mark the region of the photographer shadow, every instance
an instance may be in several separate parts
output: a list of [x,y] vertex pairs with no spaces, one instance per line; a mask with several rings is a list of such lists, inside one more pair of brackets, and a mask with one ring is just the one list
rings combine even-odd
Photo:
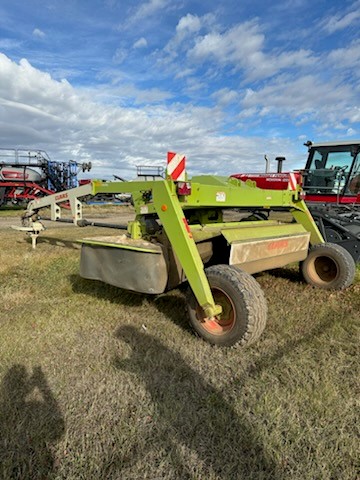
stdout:
[[[180,354],[169,349],[154,337],[131,326],[125,326],[118,329],[116,336],[131,347],[130,358],[123,359],[118,357],[114,358],[114,365],[120,371],[131,372],[137,380],[145,385],[155,407],[151,437],[151,448],[155,452],[167,450],[172,465],[177,465],[177,478],[200,478],[193,474],[184,452],[184,448],[198,458],[201,466],[201,478],[216,477],[223,480],[238,479],[282,478],[282,473],[270,453],[266,451],[256,426],[256,421],[252,422],[247,411],[243,414],[236,412],[229,401],[190,366],[184,360]],[[141,460],[148,452],[138,451],[133,458],[126,460],[119,458],[103,473],[105,478],[121,478],[121,474]],[[156,364],[148,359],[156,358]]]
[[166,316],[173,324],[178,326],[187,333],[193,335],[193,331],[190,326],[187,313],[187,306],[185,298],[184,291],[188,284],[180,285],[177,289],[157,295],[138,293],[116,287],[97,280],[90,280],[83,278],[76,274],[70,274],[69,279],[73,292],[77,294],[84,294],[93,296],[101,300],[107,300],[113,304],[120,305],[127,307],[134,307],[141,306],[146,302],[155,307],[156,310]]
[[0,388],[0,477],[6,479],[48,479],[52,478],[56,470],[55,460],[52,451],[53,445],[63,436],[65,429],[65,424],[58,405],[47,383],[41,367],[34,367],[31,377],[23,365],[13,365],[4,376]]

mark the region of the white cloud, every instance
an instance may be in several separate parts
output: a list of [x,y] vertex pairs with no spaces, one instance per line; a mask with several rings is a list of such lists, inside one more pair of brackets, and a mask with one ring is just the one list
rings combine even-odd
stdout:
[[217,103],[221,106],[225,106],[229,104],[237,103],[239,99],[239,93],[236,91],[232,90],[228,88],[224,88],[217,91],[212,94],[212,97],[216,99]]
[[351,10],[347,13],[342,12],[332,16],[326,18],[321,24],[322,28],[326,31],[331,34],[337,31],[342,30],[348,27],[360,22],[360,2],[357,1],[352,5]]
[[201,81],[199,78],[195,77],[190,77],[186,79],[186,87],[185,92],[189,95],[194,95],[198,96],[200,91],[200,93],[206,89],[206,83]]
[[223,72],[224,68],[231,67],[231,75],[238,74],[243,82],[257,81],[275,76],[284,71],[312,68],[319,60],[310,49],[286,50],[278,48],[270,50],[267,46],[266,37],[257,18],[233,26],[225,30],[216,24],[214,15],[208,14],[201,17],[189,14],[180,18],[175,33],[163,50],[164,57],[159,59],[159,64],[170,69],[169,64],[175,71],[175,78],[181,78],[197,72],[206,67],[213,77]]
[[333,50],[330,52],[327,58],[327,62],[330,67],[336,69],[351,69],[355,75],[360,76],[360,41],[356,41],[345,47]]
[[135,12],[132,18],[131,19],[132,22],[136,21],[140,21],[142,19],[152,16],[158,12],[160,10],[164,8],[170,3],[169,0],[150,0],[147,2],[145,2],[140,5]]
[[167,150],[182,151],[188,156],[189,173],[217,173],[226,175],[241,170],[258,170],[263,168],[263,149],[271,154],[281,143],[256,138],[228,137],[219,134],[223,117],[216,109],[174,106],[169,108],[152,106],[135,109],[103,104],[97,101],[93,90],[89,94],[76,90],[67,81],[57,82],[50,75],[32,67],[28,61],[22,59],[19,65],[0,53],[0,119],[0,143],[15,147],[28,147],[47,150],[52,159],[63,160],[72,157],[76,151],[78,161],[92,161],[94,165],[93,176],[111,178],[112,173],[130,177],[135,174],[135,164],[165,164]]
[[196,37],[194,46],[187,53],[188,59],[194,63],[201,63],[207,61],[214,61],[222,66],[227,65],[232,66],[235,70],[243,70],[248,81],[266,78],[274,75],[283,70],[296,67],[309,67],[315,63],[315,59],[311,51],[303,49],[292,51],[265,51],[265,36],[256,20],[251,20],[233,27],[221,33],[215,29],[205,35]]
[[21,42],[18,40],[11,39],[7,38],[4,38],[0,39],[0,50],[9,50],[16,49],[21,47]]
[[58,119],[56,115],[53,115],[39,108],[17,101],[13,101],[2,98],[0,98],[0,105],[4,107],[10,107],[10,109],[16,109],[20,112],[24,114],[33,114],[39,117],[43,117],[53,121],[57,121]]
[[265,54],[261,51],[255,52],[244,59],[244,65],[247,81],[253,80],[264,79],[278,74],[285,70],[292,69],[307,68],[312,66],[317,62],[311,51],[302,49],[297,51],[277,52],[272,52],[268,54]]
[[100,87],[85,90],[86,92],[98,101],[110,105],[128,104],[130,103],[134,105],[145,104],[153,104],[160,103],[172,98],[172,94],[170,92],[156,88],[141,89],[137,88],[135,84],[129,82],[125,83],[120,82],[113,85],[114,86],[103,85]]
[[40,38],[44,38],[46,35],[43,31],[37,28],[35,28],[32,33],[33,36],[36,37]]
[[357,133],[356,130],[355,130],[352,128],[348,128],[346,134],[348,136],[353,136]]
[[[22,60],[17,64],[4,55],[0,55],[0,118],[7,120],[0,122],[0,137],[3,144],[16,146],[26,146],[48,150],[53,158],[63,159],[73,155],[74,148],[78,153],[78,160],[91,160],[95,167],[94,175],[110,178],[113,172],[130,177],[135,164],[165,163],[166,150],[182,151],[188,156],[190,173],[213,173],[226,174],[243,170],[262,170],[263,153],[274,154],[285,152],[291,156],[300,147],[287,140],[281,139],[278,132],[272,132],[278,137],[276,141],[266,138],[248,138],[235,135],[228,137],[221,134],[224,117],[220,109],[200,108],[176,105],[165,107],[156,104],[172,98],[171,94],[154,88],[141,91],[131,84],[125,84],[121,74],[119,82],[87,91],[74,89],[67,81],[57,82],[50,75],[32,67],[28,61]],[[354,89],[349,85],[338,83],[334,80],[325,82],[314,74],[297,77],[285,74],[266,85],[247,89],[239,100],[238,91],[225,87],[213,93],[219,107],[239,103],[239,117],[247,128],[265,117],[275,115],[289,118],[299,125],[317,120],[320,132],[332,128],[340,128],[349,135],[356,130],[355,124],[360,121],[360,110],[357,105]],[[192,92],[205,87],[194,77],[188,81],[187,88]],[[133,103],[142,102],[141,109],[120,107],[123,98],[125,102],[132,97]]]
[[144,37],[142,37],[136,41],[133,45],[133,48],[137,49],[139,48],[143,48],[147,47],[148,44],[147,41]]
[[175,35],[170,40],[164,48],[165,54],[169,56],[169,59],[175,59],[181,52],[190,50],[191,47],[197,38],[196,35],[203,29],[210,28],[214,23],[214,14],[206,14],[201,17],[189,13],[179,19],[175,29]]
[[212,32],[200,37],[195,40],[195,45],[188,53],[189,57],[200,61],[210,57],[214,58],[221,63],[234,63],[243,62],[246,56],[260,51],[264,41],[264,37],[255,21],[250,21],[238,25],[228,30],[224,33]]
[[187,77],[193,75],[191,74],[195,74],[195,69],[187,68],[181,68],[177,73],[176,72],[175,79],[179,79]]
[[120,64],[126,59],[128,55],[128,51],[126,49],[122,48],[118,48],[115,52],[114,56],[113,57],[113,61],[114,63],[119,65]]
[[197,15],[187,14],[187,15],[181,18],[178,23],[176,27],[176,31],[178,35],[185,33],[185,34],[189,32],[195,32],[199,31],[201,27],[201,23],[200,19]]
[[326,123],[334,128],[342,121],[353,123],[359,121],[356,92],[350,84],[338,82],[334,79],[324,81],[319,76],[311,74],[297,77],[286,75],[279,76],[275,81],[257,90],[249,89],[245,92],[242,102],[244,110],[241,115],[246,114],[248,108],[254,115],[254,108],[259,116],[274,115],[280,117],[284,114],[293,121],[304,122],[315,121],[319,124]]

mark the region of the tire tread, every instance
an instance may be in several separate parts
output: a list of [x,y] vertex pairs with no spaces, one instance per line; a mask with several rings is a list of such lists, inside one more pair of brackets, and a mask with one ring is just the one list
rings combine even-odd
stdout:
[[[312,246],[309,252],[308,258],[301,262],[300,268],[305,281],[311,285],[327,289],[341,290],[346,288],[351,285],[354,279],[356,271],[356,267],[353,258],[349,252],[341,246],[335,243],[325,242],[325,243]],[[325,285],[317,285],[307,274],[307,260],[318,254],[321,255],[321,254],[325,255],[326,251],[330,257],[333,255],[338,263],[340,270],[339,276],[333,284]]]
[[[246,323],[245,331],[242,336],[234,341],[231,339],[227,343],[222,336],[221,342],[208,340],[213,343],[225,346],[241,347],[253,343],[259,338],[265,327],[267,318],[267,306],[265,297],[260,286],[252,276],[236,267],[220,264],[206,268],[206,273],[210,280],[210,286],[212,276],[220,277],[235,287],[241,295],[241,300],[242,306],[245,311]],[[196,300],[192,291],[189,286],[187,297],[188,296],[188,305],[193,305]],[[194,325],[194,320],[190,320],[193,327],[202,336],[198,329]],[[192,318],[191,312],[189,307],[190,318]]]

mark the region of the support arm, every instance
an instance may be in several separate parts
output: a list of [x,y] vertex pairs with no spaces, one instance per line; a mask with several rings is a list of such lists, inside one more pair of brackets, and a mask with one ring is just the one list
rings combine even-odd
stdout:
[[324,239],[322,236],[320,231],[315,223],[313,218],[308,208],[303,200],[296,202],[296,208],[293,208],[290,210],[296,222],[302,224],[307,231],[310,232],[310,242],[312,246],[317,244],[324,243]]
[[164,229],[171,243],[172,247],[182,266],[193,292],[208,318],[212,318],[221,313],[221,307],[215,304],[211,290],[206,276],[204,270],[203,263],[185,218],[176,193],[171,191],[169,182],[164,181],[160,181],[153,184],[153,191],[154,205],[157,213],[162,223]]

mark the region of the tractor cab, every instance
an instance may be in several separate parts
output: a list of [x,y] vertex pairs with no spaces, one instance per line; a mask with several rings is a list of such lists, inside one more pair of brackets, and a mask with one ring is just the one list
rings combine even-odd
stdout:
[[339,203],[356,203],[360,201],[360,142],[336,142],[316,144],[309,141],[305,144],[309,150],[309,154],[306,166],[303,172],[303,187],[306,192],[306,200],[321,201],[323,196],[325,201],[339,201]]

